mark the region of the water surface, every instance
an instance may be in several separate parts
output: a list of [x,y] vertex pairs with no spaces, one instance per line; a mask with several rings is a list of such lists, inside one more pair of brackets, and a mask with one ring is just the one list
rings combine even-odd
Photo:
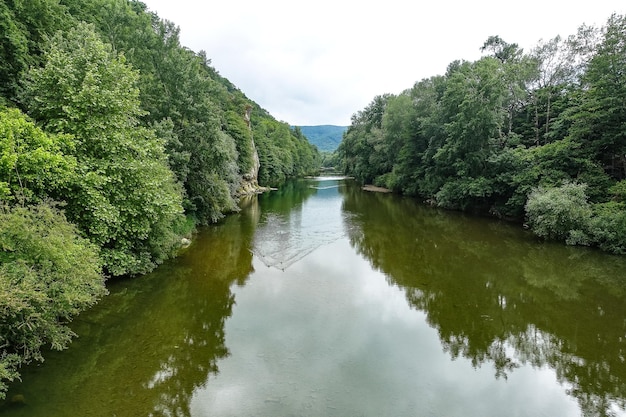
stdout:
[[216,226],[201,231],[188,251],[148,276],[110,284],[111,295],[72,324],[79,336],[67,351],[48,353],[45,364],[23,369],[23,382],[12,385],[8,399],[22,400],[0,405],[0,416],[471,416],[625,416],[626,390],[626,260],[589,250],[539,242],[517,226],[430,209],[398,196],[366,193],[345,180],[310,180],[291,183],[280,190],[245,201],[243,210]]

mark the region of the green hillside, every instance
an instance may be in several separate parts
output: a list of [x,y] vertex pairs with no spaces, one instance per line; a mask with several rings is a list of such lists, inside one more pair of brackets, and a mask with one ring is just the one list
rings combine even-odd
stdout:
[[106,293],[105,278],[143,275],[176,254],[196,226],[214,223],[238,208],[239,197],[262,190],[261,186],[276,186],[290,178],[317,174],[322,157],[299,130],[277,120],[217,72],[204,52],[195,52],[180,44],[178,26],[152,12],[139,0],[0,0],[0,400],[4,398],[9,382],[19,379],[20,367],[33,361],[43,361],[42,351],[66,348],[74,335],[67,325],[79,313],[96,303]]
[[299,126],[302,132],[310,142],[316,146],[321,151],[334,152],[342,141],[343,133],[347,130],[347,126],[323,125],[316,126]]

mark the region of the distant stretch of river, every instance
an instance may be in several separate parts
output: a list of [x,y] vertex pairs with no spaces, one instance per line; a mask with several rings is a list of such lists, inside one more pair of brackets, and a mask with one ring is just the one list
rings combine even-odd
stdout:
[[626,258],[539,241],[519,226],[438,210],[395,195],[364,192],[351,181],[338,178],[320,178],[292,182],[278,190],[242,201],[242,210],[217,225],[201,230],[185,253],[142,278],[109,282],[110,295],[71,324],[78,336],[67,351],[45,353],[46,363],[22,368],[22,381],[12,385],[5,402],[0,404],[0,417],[56,417],[231,416],[242,417],[321,416],[531,417],[626,416]]

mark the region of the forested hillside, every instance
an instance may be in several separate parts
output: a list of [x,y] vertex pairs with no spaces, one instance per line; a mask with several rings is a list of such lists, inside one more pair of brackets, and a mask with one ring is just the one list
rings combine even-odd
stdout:
[[259,185],[276,185],[290,177],[315,173],[320,164],[320,155],[299,130],[277,121],[217,72],[204,52],[195,52],[181,46],[176,25],[155,15],[137,0],[9,0],[0,2],[0,222],[0,398],[5,390],[4,383],[17,377],[20,364],[41,359],[41,347],[64,348],[73,335],[65,323],[105,294],[104,279],[113,276],[130,276],[148,272],[175,253],[183,237],[197,225],[209,224],[236,210],[238,195],[257,190]]
[[322,152],[334,152],[338,147],[347,128],[346,126],[324,125],[319,125],[315,126],[299,126],[299,127],[306,138]]
[[374,183],[444,208],[464,210],[524,221],[539,237],[565,241],[569,244],[592,245],[617,254],[626,254],[626,17],[613,14],[602,28],[582,27],[573,36],[542,41],[528,53],[494,35],[482,47],[485,56],[476,62],[456,61],[448,65],[447,73],[422,80],[399,95],[388,94],[375,97],[370,105],[353,116],[351,125],[338,151],[344,171],[365,183]]

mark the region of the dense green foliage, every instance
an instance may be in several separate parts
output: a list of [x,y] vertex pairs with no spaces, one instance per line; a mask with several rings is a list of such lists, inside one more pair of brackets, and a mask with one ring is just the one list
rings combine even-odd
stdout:
[[[173,23],[159,18],[156,14],[148,12],[146,6],[139,1],[117,0],[59,0],[73,18],[92,23],[102,39],[111,45],[114,51],[122,52],[127,62],[141,74],[138,80],[143,125],[154,128],[165,141],[171,168],[184,189],[184,206],[186,215],[192,217],[197,223],[206,224],[217,221],[226,213],[237,209],[235,200],[245,182],[256,181],[256,172],[259,168],[255,153],[268,155],[268,161],[278,165],[267,169],[270,174],[258,179],[261,185],[276,185],[300,171],[313,172],[320,166],[318,151],[307,142],[306,147],[298,146],[299,140],[293,133],[285,140],[291,144],[282,150],[268,135],[268,131],[255,128],[261,124],[272,125],[271,131],[284,129],[288,124],[277,121],[212,68],[204,52],[196,53],[182,46],[179,41],[179,29]],[[288,164],[302,161],[305,168]],[[285,158],[284,152],[294,153]]]
[[131,276],[148,272],[176,252],[183,236],[199,224],[209,224],[238,209],[236,200],[242,193],[258,191],[260,185],[277,185],[289,177],[315,173],[322,162],[318,151],[298,130],[274,119],[215,70],[204,52],[194,52],[180,45],[177,26],[148,11],[146,5],[136,0],[9,0],[0,3],[0,199],[0,313],[2,317],[0,345],[0,397],[6,388],[3,381],[15,379],[20,364],[42,359],[40,347],[64,348],[72,334],[65,324],[104,293],[104,276]]
[[591,214],[591,209],[585,193],[585,185],[566,183],[561,186],[544,189],[540,187],[530,193],[526,206],[526,211],[530,227],[539,237],[565,240],[574,244],[584,242],[584,233],[588,227]]
[[45,52],[45,66],[29,71],[24,96],[32,115],[51,132],[73,134],[76,145],[72,153],[78,162],[77,171],[79,180],[59,198],[68,203],[67,214],[100,249],[105,269],[113,275],[146,273],[171,253],[177,241],[173,228],[182,213],[181,196],[168,165],[162,141],[156,138],[154,131],[140,126],[138,118],[142,113],[139,106],[139,92],[136,86],[138,75],[100,39],[89,25],[83,23],[65,33],[57,33],[50,42],[49,50]]
[[318,150],[309,143],[298,127],[291,129],[287,123],[279,123],[267,119],[257,123],[253,123],[253,130],[258,149],[258,155],[260,163],[259,182],[270,185],[278,185],[288,178],[301,176],[316,172],[320,165],[320,156]]
[[347,126],[325,125],[318,125],[314,126],[298,126],[307,139],[318,148],[321,152],[335,152],[341,142],[343,135],[347,129]]
[[615,253],[626,253],[626,234],[623,190],[626,168],[626,16],[612,15],[601,29],[581,27],[577,33],[564,40],[559,37],[540,44],[528,54],[496,36],[490,37],[481,49],[487,55],[475,62],[452,62],[445,75],[422,80],[401,94],[377,96],[369,106],[355,114],[338,152],[344,171],[363,182],[371,182],[446,208],[464,210],[520,220],[526,219],[532,230],[543,238],[564,240],[571,244],[595,245]]
[[71,135],[53,135],[47,134],[39,128],[22,113],[16,109],[5,109],[0,111],[0,198],[4,203],[23,205],[27,203],[38,202],[64,192],[75,182],[75,174],[77,163],[75,158],[67,153],[71,151],[74,144]]
[[0,211],[0,398],[6,389],[5,380],[11,381],[18,377],[17,368],[22,364],[34,360],[42,360],[41,349],[45,344],[57,350],[66,347],[74,333],[65,325],[78,313],[91,305],[106,292],[98,258],[98,248],[80,236],[76,227],[68,222],[61,211],[46,202],[29,208],[17,207],[10,209],[3,207]]

